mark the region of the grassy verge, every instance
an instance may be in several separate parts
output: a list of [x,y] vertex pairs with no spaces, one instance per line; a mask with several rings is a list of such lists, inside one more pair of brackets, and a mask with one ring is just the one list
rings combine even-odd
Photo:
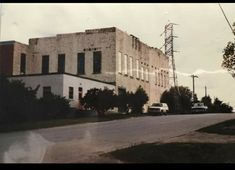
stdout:
[[197,130],[197,131],[202,132],[213,133],[225,135],[235,135],[235,119],[230,120],[226,121],[213,125]]
[[135,117],[146,116],[145,114],[127,114],[129,115],[121,114],[110,114],[112,115],[108,115],[101,117],[94,116],[86,117],[67,118],[62,119],[58,119],[39,121],[34,121],[21,123],[9,124],[0,124],[0,133],[7,132],[17,131],[28,130],[43,128],[46,128],[60,126],[76,124],[88,123],[95,122],[99,122],[115,120],[120,119],[126,119],[131,117]]
[[143,144],[124,149],[114,151],[105,155],[110,156],[116,159],[118,159],[124,162],[131,163],[235,163],[235,143],[225,144],[203,143],[179,143],[157,144],[152,143],[148,144]]

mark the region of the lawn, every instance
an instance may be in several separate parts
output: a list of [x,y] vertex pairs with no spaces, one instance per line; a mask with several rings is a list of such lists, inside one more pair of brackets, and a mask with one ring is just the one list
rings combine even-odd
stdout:
[[99,122],[115,120],[120,119],[126,119],[132,117],[137,117],[146,116],[146,114],[112,114],[101,117],[96,116],[82,117],[70,118],[58,119],[39,121],[34,121],[21,123],[9,124],[0,124],[0,133],[6,132],[19,131],[36,129],[43,128],[47,128],[52,127],[69,125],[76,124],[88,123],[95,122]]
[[202,132],[213,133],[224,135],[235,135],[235,119],[230,120],[226,121],[213,125],[197,130],[198,132]]
[[235,144],[233,143],[226,144],[204,143],[173,143],[161,144],[152,143],[148,144],[143,144],[135,146],[128,148],[117,150],[104,155],[115,158],[127,163],[235,163]]

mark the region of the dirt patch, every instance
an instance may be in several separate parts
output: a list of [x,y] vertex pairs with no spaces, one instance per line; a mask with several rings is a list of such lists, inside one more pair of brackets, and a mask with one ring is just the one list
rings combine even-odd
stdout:
[[164,143],[178,142],[198,143],[235,143],[235,136],[233,135],[223,135],[215,134],[200,132],[192,132],[184,135],[171,138],[168,139],[160,142]]

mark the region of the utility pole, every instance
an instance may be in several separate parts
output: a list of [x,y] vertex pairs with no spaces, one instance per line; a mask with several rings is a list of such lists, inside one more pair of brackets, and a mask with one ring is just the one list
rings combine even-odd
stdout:
[[205,97],[207,97],[207,86],[205,86]]
[[195,99],[195,95],[194,97],[195,91],[195,80],[194,79],[199,77],[196,75],[191,75],[193,82],[193,89],[192,100],[194,103]]

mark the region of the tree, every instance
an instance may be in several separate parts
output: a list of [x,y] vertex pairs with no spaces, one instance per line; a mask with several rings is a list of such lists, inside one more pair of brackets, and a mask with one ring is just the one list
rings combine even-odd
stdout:
[[146,104],[148,102],[149,98],[147,94],[144,89],[140,86],[139,86],[135,92],[136,93],[129,93],[129,105],[132,113],[141,113],[143,112],[143,108],[144,104]]
[[208,95],[209,96],[205,96],[201,98],[201,102],[205,104],[204,105],[208,107],[207,113],[208,112],[212,112],[212,106],[213,108],[212,101],[212,100],[210,96]]
[[217,98],[215,98],[213,104],[212,108],[212,112],[217,113],[231,113],[233,109],[233,107],[229,106],[229,104],[224,103],[220,100]]
[[131,106],[130,106],[133,94],[132,92],[126,92],[124,89],[124,91],[116,96],[116,102],[115,106],[117,106],[120,110],[120,112],[126,112],[124,113],[128,114],[130,109],[131,109]]
[[[227,70],[235,79],[235,58],[234,43],[230,42],[229,41],[227,45],[223,51],[223,59],[222,64],[221,66],[226,69],[227,69]],[[235,26],[235,21],[233,24],[234,28]]]
[[178,86],[174,87],[172,87],[168,90],[164,91],[162,95],[161,96],[160,102],[165,103],[167,103],[169,108],[169,111],[173,113],[185,113],[190,111],[191,109],[191,103],[192,93],[189,89],[188,87]]
[[4,123],[10,122],[14,122],[25,121],[33,119],[35,115],[33,113],[35,112],[35,108],[37,103],[36,94],[39,87],[38,85],[38,87],[34,89],[25,87],[25,83],[24,83],[20,80],[13,80],[9,81],[6,77],[2,76],[0,76],[0,121]]
[[97,111],[99,117],[105,115],[105,112],[114,107],[116,102],[116,95],[114,94],[114,90],[110,90],[106,88],[102,90],[103,89],[93,88],[89,90],[88,90],[85,96],[82,98],[81,103],[86,109],[91,109]]
[[6,77],[0,76],[0,123],[12,123],[38,120],[45,119],[62,117],[66,117],[66,113],[68,113],[70,106],[68,100],[64,98],[57,95],[51,94],[49,96],[38,99],[36,97],[37,92],[40,86],[39,85],[34,89],[25,86],[25,83],[20,80],[8,80]]

